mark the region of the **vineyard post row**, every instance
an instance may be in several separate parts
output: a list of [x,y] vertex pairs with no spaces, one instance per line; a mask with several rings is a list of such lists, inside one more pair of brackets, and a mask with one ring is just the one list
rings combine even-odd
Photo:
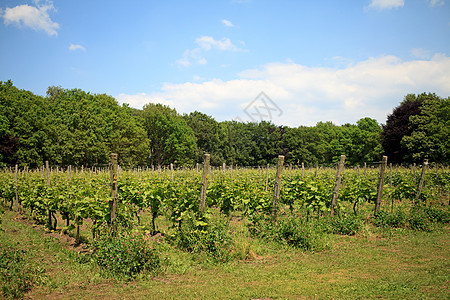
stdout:
[[[117,191],[117,180],[119,167],[117,164],[117,154],[112,153],[110,166],[111,178],[111,194],[112,198],[110,203],[111,213],[111,225],[117,214],[117,202],[118,198]],[[211,170],[209,162],[209,154],[205,154],[205,162],[203,166],[202,189],[201,187],[199,202],[200,211],[204,210],[208,178],[211,174]],[[281,175],[283,170],[284,156],[279,156],[274,192],[273,207],[273,216],[276,220],[276,212],[279,200],[281,184]],[[383,189],[383,187],[387,164],[387,157],[384,155],[380,168],[380,175],[374,213],[379,213]],[[333,215],[335,205],[338,197],[340,181],[344,168],[345,156],[341,156],[341,160],[337,167],[336,183],[331,204],[331,211]],[[420,197],[423,188],[425,176],[428,165],[428,160],[425,160],[422,167],[422,170],[416,192],[416,199]],[[14,171],[15,175],[15,186],[14,209],[17,213],[20,209],[19,205],[18,180],[19,169],[17,164]],[[42,170],[43,177],[47,179],[47,186],[50,186],[50,175],[51,171],[47,160]],[[48,212],[48,224],[52,229],[52,222],[53,212],[49,207]],[[266,174],[266,183],[265,188],[267,192],[269,177],[269,165],[267,165]],[[392,185],[392,162],[390,165],[390,185]],[[171,175],[173,181],[173,166],[170,167]],[[411,166],[411,173],[414,174],[415,166]],[[72,169],[70,165],[68,169],[70,178]],[[302,178],[304,175],[304,164],[302,164]],[[438,175],[438,165],[436,165],[436,178]],[[161,168],[158,166],[158,172],[161,172]],[[221,169],[224,171],[224,164]],[[231,165],[230,167],[231,172],[233,172]],[[317,175],[317,165],[316,167],[316,177]],[[365,163],[364,169],[367,168]],[[82,167],[81,172],[84,172]],[[290,171],[291,174],[291,166]]]

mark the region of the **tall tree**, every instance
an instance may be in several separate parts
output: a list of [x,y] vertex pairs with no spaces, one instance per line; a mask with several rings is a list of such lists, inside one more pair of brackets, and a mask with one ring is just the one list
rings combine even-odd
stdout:
[[5,82],[0,82],[0,116],[2,141],[0,143],[1,156],[4,162],[10,164],[16,163],[20,165],[38,166],[42,164],[45,153],[44,146],[47,140],[47,136],[46,132],[48,125],[47,117],[48,111],[43,98],[25,90],[20,90],[13,85],[12,81],[9,80]]
[[227,149],[230,146],[226,144],[227,132],[225,126],[217,121],[212,117],[200,112],[196,111],[189,114],[182,115],[188,125],[192,128],[195,136],[197,140],[196,161],[199,162],[203,161],[204,154],[208,152],[211,156],[210,160],[212,165],[220,165],[225,161]]
[[421,96],[417,97],[413,94],[408,94],[404,99],[399,106],[394,109],[392,114],[388,115],[386,124],[382,126],[382,145],[385,153],[389,158],[390,161],[394,163],[402,163],[408,152],[407,148],[403,146],[401,142],[404,136],[410,136],[413,130],[409,125],[410,117],[420,114],[420,108],[423,101]]
[[197,147],[196,143],[196,139],[192,128],[188,126],[185,120],[174,110],[165,105],[149,103],[145,105],[142,113],[142,117],[144,121],[144,126],[150,141],[150,160],[152,164],[160,165],[172,163],[187,164],[192,163],[195,156],[195,152]]
[[419,114],[411,116],[409,126],[412,131],[412,133],[403,137],[401,143],[403,147],[407,149],[406,159],[410,161],[421,162],[426,158],[435,162],[450,163],[450,98],[443,99],[434,94],[422,94],[418,97],[422,102]]

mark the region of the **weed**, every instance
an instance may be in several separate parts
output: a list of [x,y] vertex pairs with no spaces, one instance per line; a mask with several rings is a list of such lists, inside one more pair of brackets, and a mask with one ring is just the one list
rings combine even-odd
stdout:
[[306,250],[320,250],[325,248],[322,231],[318,229],[316,222],[309,222],[304,218],[293,213],[289,213],[280,216],[277,222],[273,222],[271,218],[265,215],[255,215],[252,221],[249,225],[249,229],[251,234],[269,241],[276,241],[282,244]]
[[343,215],[345,214],[339,214],[339,215],[332,217],[327,218],[325,222],[329,224],[328,229],[327,227],[326,232],[337,234],[348,235],[354,235],[358,233],[362,228],[364,224],[362,218],[353,214]]
[[93,246],[95,247],[95,251],[91,256],[94,262],[96,263],[111,274],[130,279],[134,277],[143,271],[156,272],[160,266],[160,258],[150,242],[142,234],[136,234],[124,233],[116,237],[106,236],[94,241]]
[[16,246],[0,244],[0,281],[2,284],[2,296],[6,298],[22,298],[27,291],[31,289],[40,274],[45,271],[41,268],[36,268],[28,264],[24,257],[26,252],[15,247]]
[[173,234],[169,236],[169,241],[181,249],[193,253],[202,253],[206,254],[208,260],[214,263],[221,262],[226,262],[232,259],[232,251],[233,245],[229,226],[229,222],[224,216],[219,213],[209,215],[202,221],[196,220],[194,216],[190,215],[185,216],[182,226],[176,230]]

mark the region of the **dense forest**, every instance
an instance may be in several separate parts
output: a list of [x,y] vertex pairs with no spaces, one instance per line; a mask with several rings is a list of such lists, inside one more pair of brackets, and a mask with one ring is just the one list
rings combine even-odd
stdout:
[[313,127],[300,126],[296,128],[275,125],[269,122],[247,123],[232,121],[218,122],[212,117],[197,111],[182,115],[165,105],[149,103],[142,110],[131,108],[126,104],[120,105],[115,98],[104,94],[93,94],[77,89],[64,89],[60,87],[49,87],[45,97],[18,88],[10,80],[0,83],[0,167],[17,164],[21,166],[38,167],[48,160],[51,165],[68,166],[102,166],[108,164],[110,152],[118,153],[119,163],[123,166],[166,165],[172,163],[176,165],[192,165],[203,160],[203,153],[210,153],[212,165],[233,164],[243,166],[253,166],[274,163],[277,155],[284,154],[288,164],[324,165],[336,162],[341,154],[346,154],[348,164],[358,165],[364,162],[379,162],[382,154],[387,155],[392,163],[421,163],[426,157],[434,162],[448,164],[450,160],[450,97],[442,98],[432,93],[408,94],[387,118],[385,125],[378,124],[376,120],[366,117],[353,124],[336,125],[330,122],[319,122]]

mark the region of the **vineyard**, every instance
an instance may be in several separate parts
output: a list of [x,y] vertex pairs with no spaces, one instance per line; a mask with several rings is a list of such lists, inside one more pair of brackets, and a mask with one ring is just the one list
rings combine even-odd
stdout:
[[84,259],[94,261],[98,266],[130,280],[142,272],[158,273],[166,262],[155,244],[166,243],[186,253],[193,253],[200,259],[216,264],[237,260],[245,260],[257,255],[249,242],[234,238],[233,224],[240,223],[245,229],[243,239],[268,241],[305,251],[320,251],[330,248],[325,235],[355,235],[374,228],[404,228],[408,230],[429,231],[450,221],[449,202],[450,168],[425,163],[421,166],[401,167],[378,163],[355,167],[337,163],[335,167],[314,167],[283,165],[281,158],[278,166],[263,166],[255,168],[238,168],[230,166],[210,167],[208,161],[193,168],[168,166],[156,168],[148,167],[125,170],[117,166],[113,159],[109,167],[86,169],[42,167],[36,170],[6,169],[0,173],[0,193],[4,206],[46,226],[48,231],[59,232],[74,236],[78,243],[83,242],[92,246]]

